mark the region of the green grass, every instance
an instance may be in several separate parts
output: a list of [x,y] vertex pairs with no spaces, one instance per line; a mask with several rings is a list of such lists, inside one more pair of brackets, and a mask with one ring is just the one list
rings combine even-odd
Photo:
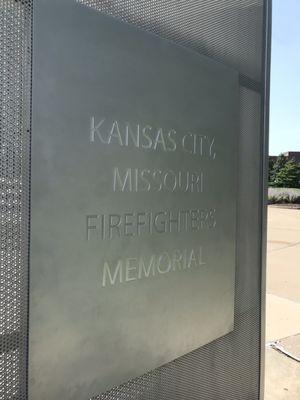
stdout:
[[300,204],[300,189],[288,188],[274,188],[272,187],[268,189],[268,200],[269,204]]

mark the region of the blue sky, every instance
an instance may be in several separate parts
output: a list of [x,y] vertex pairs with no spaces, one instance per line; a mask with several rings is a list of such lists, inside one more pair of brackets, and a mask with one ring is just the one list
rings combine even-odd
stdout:
[[300,0],[273,0],[272,44],[271,77],[270,120],[270,148],[269,153],[275,155],[285,151],[300,151],[300,21]]

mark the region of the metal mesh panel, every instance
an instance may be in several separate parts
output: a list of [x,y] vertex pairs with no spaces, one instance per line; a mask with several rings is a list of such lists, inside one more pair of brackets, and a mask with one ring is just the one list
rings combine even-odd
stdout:
[[[262,78],[263,0],[77,0],[82,3],[202,53],[237,69],[250,83],[249,88],[240,87],[240,148],[237,264],[235,314],[235,328],[233,332],[205,346],[166,365],[94,398],[100,400],[146,399],[150,400],[167,399],[253,400],[259,398],[260,334],[260,243],[261,222],[260,218],[261,130],[261,94],[250,89],[259,89]],[[1,101],[0,117],[1,163],[1,241],[0,336],[1,340],[0,369],[0,399],[26,399],[27,318],[28,246],[29,175],[30,69],[32,0],[0,0],[0,69]]]
[[235,68],[245,75],[255,80],[260,80],[261,74],[263,20],[262,16],[263,0],[127,0],[76,0],[82,3],[146,30],[202,53]]
[[31,23],[31,1],[0,0],[0,91],[1,95],[0,104],[0,128],[1,158],[0,171],[1,201],[1,235],[0,302],[0,399],[26,399],[26,394],[27,323],[28,239],[29,182],[29,165],[30,77],[31,61],[30,63],[31,41],[30,27]]

